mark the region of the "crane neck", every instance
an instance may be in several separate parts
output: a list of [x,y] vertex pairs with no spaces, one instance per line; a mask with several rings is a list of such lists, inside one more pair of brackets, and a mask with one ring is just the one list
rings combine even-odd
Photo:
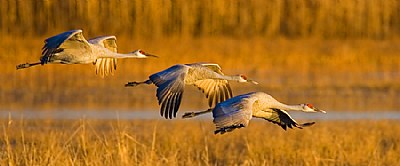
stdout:
[[289,111],[303,111],[304,113],[304,109],[302,105],[287,105],[282,103],[278,103],[276,107],[276,108]]
[[234,81],[239,81],[240,80],[240,76],[236,75],[232,76],[228,75],[225,75],[217,74],[217,79],[220,79]]
[[113,52],[109,51],[110,52],[107,52],[103,55],[99,57],[102,58],[116,58],[120,59],[125,58],[143,58],[139,56],[138,56],[134,53],[132,53],[134,52],[125,54]]

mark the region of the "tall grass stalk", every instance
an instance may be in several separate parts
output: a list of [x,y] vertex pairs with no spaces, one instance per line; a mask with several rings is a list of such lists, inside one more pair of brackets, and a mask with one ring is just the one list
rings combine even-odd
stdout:
[[212,36],[229,36],[241,38],[262,37],[308,38],[353,39],[383,39],[398,38],[400,34],[400,11],[400,3],[396,0],[365,0],[357,1],[335,0],[228,0],[221,1],[205,0],[192,1],[178,0],[136,0],[104,1],[90,0],[82,1],[72,0],[58,1],[54,0],[42,1],[30,0],[26,1],[0,0],[0,34],[15,36],[41,36],[66,30],[78,28],[82,28],[91,35],[107,32],[107,33],[139,38],[155,38],[177,36],[184,38],[194,38]]
[[398,147],[400,126],[392,121],[377,121],[359,120],[348,122],[342,121],[320,122],[309,128],[285,131],[275,125],[265,121],[251,121],[249,126],[224,135],[213,135],[214,126],[211,121],[191,121],[177,120],[173,121],[145,120],[129,121],[117,120],[105,121],[84,119],[80,120],[25,120],[21,119],[7,125],[8,120],[1,120],[3,127],[3,135],[0,139],[2,151],[0,157],[0,165],[69,165],[73,164],[78,165],[185,165],[189,164],[202,165],[295,165],[394,165],[400,161],[398,157],[400,151]]

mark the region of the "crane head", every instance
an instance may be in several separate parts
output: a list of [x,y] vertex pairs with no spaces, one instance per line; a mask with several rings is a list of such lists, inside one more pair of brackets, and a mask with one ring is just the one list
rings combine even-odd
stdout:
[[251,80],[248,79],[247,76],[243,75],[245,74],[240,74],[239,76],[239,80],[237,81],[242,82],[249,82],[254,84],[258,84],[258,82]]
[[151,54],[147,53],[140,49],[136,50],[131,53],[136,57],[142,58],[153,57],[158,58],[158,56]]
[[321,110],[313,106],[312,104],[306,103],[307,104],[302,104],[303,110],[305,112],[316,112],[327,113],[323,110]]

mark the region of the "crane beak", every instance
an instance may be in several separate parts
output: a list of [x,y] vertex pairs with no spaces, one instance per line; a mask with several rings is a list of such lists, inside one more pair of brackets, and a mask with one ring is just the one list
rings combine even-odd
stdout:
[[149,57],[160,58],[158,56],[151,54],[146,53],[143,55],[147,55],[145,56]]
[[259,84],[259,83],[253,80],[248,80],[246,81],[252,83],[256,85]]
[[319,108],[314,108],[313,107],[314,111],[324,113],[326,113],[326,111],[318,109]]

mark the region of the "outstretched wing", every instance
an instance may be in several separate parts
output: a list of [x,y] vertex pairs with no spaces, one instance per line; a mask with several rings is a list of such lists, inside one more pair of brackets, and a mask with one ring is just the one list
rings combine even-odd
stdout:
[[[210,107],[226,100],[232,97],[233,96],[231,88],[227,80],[206,79],[204,80],[195,81],[194,86],[198,87],[206,96],[208,99],[208,103]],[[224,75],[221,70],[220,66],[218,64],[208,63],[199,63],[203,66],[208,68],[217,73],[221,75]]]
[[207,67],[215,72],[217,72],[219,74],[224,75],[222,72],[222,71],[221,67],[217,64],[213,63],[198,63],[201,64],[203,66]]
[[208,99],[208,105],[211,107],[216,104],[224,101],[232,97],[232,91],[228,81],[224,80],[219,80],[207,79],[205,80],[200,80],[195,82],[194,85],[195,86],[199,88],[206,96]]
[[217,104],[217,105],[213,110],[213,116],[214,120],[213,121],[216,126],[215,134],[219,133],[224,134],[225,132],[229,132],[237,128],[246,127],[252,117],[252,106],[255,100],[250,98],[252,96],[245,94],[247,95],[240,95],[229,99],[223,102]]
[[[110,75],[110,74],[113,75],[115,70],[116,70],[117,60],[116,58],[98,58],[95,63],[96,67],[96,74],[98,74],[102,77]],[[117,52],[116,36],[101,36],[89,40],[88,42],[92,44],[107,48],[108,49],[114,52]]]
[[253,116],[256,117],[262,118],[268,121],[278,125],[282,127],[285,131],[287,128],[287,127],[291,128],[296,127],[302,129],[302,127],[306,127],[315,124],[315,122],[311,122],[302,124],[297,123],[286,111],[279,109],[271,108],[273,109],[267,109],[254,113]]
[[114,52],[117,52],[117,50],[116,37],[114,36],[102,36],[94,38],[88,40],[88,42],[92,44],[101,46],[106,48]]
[[175,118],[181,102],[184,89],[184,79],[188,71],[188,67],[183,65],[175,65],[163,71],[154,74],[149,77],[152,82],[158,87],[156,95],[160,106],[161,104],[160,115],[170,119]]
[[82,34],[82,30],[72,30],[57,35],[49,38],[45,40],[45,44],[42,50],[41,64],[44,64],[50,61],[50,58],[56,54],[61,52],[65,52],[66,55],[86,55],[87,52],[91,52],[90,46]]

